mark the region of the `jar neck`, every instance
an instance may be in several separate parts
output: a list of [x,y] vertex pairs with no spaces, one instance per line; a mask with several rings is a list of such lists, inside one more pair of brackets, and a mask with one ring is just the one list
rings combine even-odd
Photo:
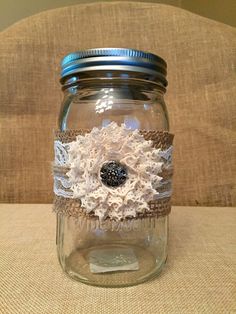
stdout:
[[115,87],[113,86],[122,87],[134,86],[137,88],[147,89],[149,91],[154,91],[154,90],[163,95],[166,91],[166,87],[158,79],[158,75],[154,77],[155,76],[148,75],[144,73],[117,71],[92,71],[90,72],[83,72],[71,75],[61,80],[62,86],[62,90],[68,93],[74,93],[80,89],[90,88],[92,86],[106,87]]
[[78,125],[87,128],[104,125],[104,121],[114,121],[118,124],[126,123],[129,128],[130,126],[127,121],[131,119],[135,124],[135,128],[140,128],[150,130],[168,130],[169,128],[167,111],[163,95],[166,89],[158,82],[154,82],[145,78],[135,75],[126,77],[117,75],[109,78],[100,73],[96,76],[92,72],[90,76],[87,72],[83,75],[78,75],[68,78],[64,85],[64,99],[62,104],[59,122],[59,128],[63,130],[68,128],[71,129],[76,129]]

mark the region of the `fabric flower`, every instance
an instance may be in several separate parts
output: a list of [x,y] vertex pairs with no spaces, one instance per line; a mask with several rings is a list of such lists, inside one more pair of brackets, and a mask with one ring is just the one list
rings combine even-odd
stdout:
[[[160,185],[162,177],[158,176],[164,163],[161,161],[160,150],[152,147],[152,141],[145,140],[138,130],[133,131],[127,128],[123,125],[119,126],[113,122],[106,127],[102,128],[93,128],[92,131],[84,136],[78,135],[75,141],[68,143],[68,164],[71,169],[67,173],[73,194],[72,198],[77,198],[81,200],[81,205],[85,213],[93,213],[102,220],[108,217],[117,220],[130,217],[136,217],[138,213],[143,213],[149,210],[148,202],[155,199],[159,193],[156,190]],[[124,183],[116,187],[107,186],[101,178],[101,170],[104,164],[115,160],[119,165],[123,165],[127,172],[127,178]]]

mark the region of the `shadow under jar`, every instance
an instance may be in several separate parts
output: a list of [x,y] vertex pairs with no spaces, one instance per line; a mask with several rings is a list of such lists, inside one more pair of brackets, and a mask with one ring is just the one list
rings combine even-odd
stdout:
[[[72,148],[68,148],[67,144],[76,140],[76,135],[83,136],[88,136],[93,129],[98,135],[101,129],[107,136],[107,140],[112,142],[107,148],[105,144],[95,137],[93,148],[95,153],[87,153],[81,163],[87,165],[90,158],[100,165],[93,175],[97,175],[100,188],[105,190],[108,195],[116,195],[116,189],[124,189],[133,175],[141,176],[124,163],[120,162],[121,158],[112,155],[112,151],[107,152],[108,148],[119,146],[122,140],[115,137],[128,131],[126,141],[135,132],[143,132],[147,135],[149,131],[156,135],[155,131],[170,136],[167,110],[163,97],[167,87],[166,74],[166,62],[158,56],[152,54],[130,49],[107,48],[105,49],[91,49],[70,54],[62,60],[62,76],[61,80],[64,97],[58,121],[58,130],[56,140],[61,142],[71,155],[70,160],[76,158]],[[145,281],[159,274],[166,260],[167,254],[168,216],[170,209],[171,183],[171,170],[166,178],[163,174],[163,166],[170,170],[171,166],[171,143],[163,148],[154,147],[156,154],[161,152],[158,158],[161,170],[158,174],[159,183],[156,188],[155,201],[161,204],[156,212],[142,209],[142,203],[134,202],[129,214],[126,213],[125,193],[120,211],[109,216],[110,207],[115,206],[111,201],[109,204],[109,196],[101,201],[104,205],[104,212],[86,208],[85,201],[77,200],[80,206],[74,207],[73,202],[76,198],[76,191],[81,190],[82,182],[89,175],[79,171],[75,172],[79,181],[77,190],[70,185],[73,180],[66,178],[66,185],[54,172],[54,187],[55,197],[54,208],[57,214],[57,248],[58,256],[62,269],[72,278],[91,285],[110,287],[116,287],[134,285]],[[129,156],[137,161],[142,159],[138,149],[132,149],[133,144],[128,144]],[[84,200],[91,191],[91,186],[86,186]],[[133,185],[133,195],[138,193],[138,186]],[[147,195],[143,196],[148,203],[151,193],[147,191]],[[111,157],[104,162],[103,156],[106,152]],[[149,146],[153,139],[145,139]]]

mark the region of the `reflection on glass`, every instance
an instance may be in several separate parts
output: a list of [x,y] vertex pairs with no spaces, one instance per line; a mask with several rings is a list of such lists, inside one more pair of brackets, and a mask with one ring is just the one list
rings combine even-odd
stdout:
[[110,109],[112,109],[113,101],[113,95],[110,94],[113,92],[113,88],[104,88],[102,89],[101,90],[101,94],[103,94],[96,102],[95,109],[97,114],[98,113],[102,113]]

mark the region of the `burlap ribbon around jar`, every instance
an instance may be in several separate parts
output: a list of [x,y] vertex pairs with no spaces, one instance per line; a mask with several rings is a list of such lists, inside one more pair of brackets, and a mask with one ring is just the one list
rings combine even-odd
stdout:
[[[55,131],[55,160],[53,168],[54,180],[54,191],[55,195],[53,208],[54,212],[58,214],[76,218],[83,217],[93,220],[101,220],[100,216],[96,214],[96,210],[88,210],[83,206],[80,198],[75,197],[73,190],[74,186],[71,186],[69,176],[71,168],[68,163],[68,152],[70,149],[70,144],[76,142],[78,135],[81,143],[86,142],[82,137],[90,136],[91,130],[87,129],[79,129],[77,130]],[[136,215],[117,216],[113,217],[106,216],[104,220],[127,220],[148,217],[160,217],[168,215],[171,210],[171,192],[172,194],[171,184],[173,172],[172,161],[172,146],[174,135],[165,131],[143,130],[139,130],[133,140],[138,140],[142,137],[154,149],[153,154],[158,152],[159,160],[162,165],[157,177],[158,177],[160,181],[156,191],[155,199],[147,201],[148,207],[144,210],[137,210]],[[134,194],[138,193],[134,188]],[[115,188],[111,188],[114,193]],[[129,136],[132,140],[130,133]],[[109,213],[109,208],[107,209]]]

